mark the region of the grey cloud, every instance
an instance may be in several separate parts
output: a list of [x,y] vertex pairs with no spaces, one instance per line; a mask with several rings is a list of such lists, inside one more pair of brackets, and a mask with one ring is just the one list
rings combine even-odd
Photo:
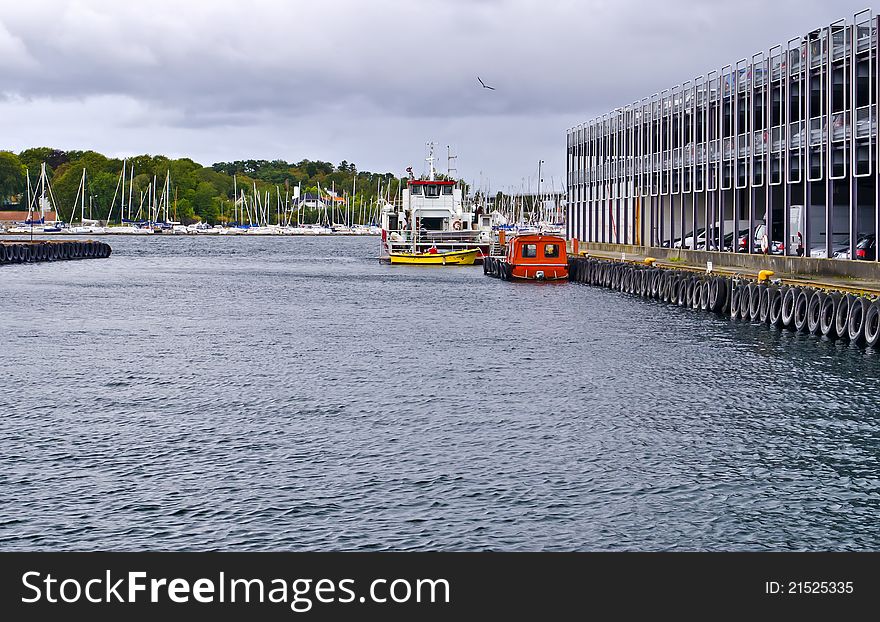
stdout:
[[[121,96],[143,103],[136,114],[126,117],[124,124],[153,126],[154,130],[208,132],[226,128],[253,128],[256,133],[281,127],[304,132],[318,122],[347,128],[344,140],[376,149],[378,126],[394,133],[394,126],[479,132],[492,126],[492,140],[506,141],[500,151],[514,150],[525,119],[541,128],[522,149],[522,167],[532,159],[531,152],[561,144],[565,128],[600,113],[631,102],[859,10],[861,5],[845,0],[832,5],[816,0],[775,2],[670,0],[666,2],[589,0],[585,2],[472,1],[460,0],[429,3],[388,0],[313,3],[273,1],[192,3],[157,0],[148,4],[99,1],[59,3],[36,0],[5,7],[0,19],[0,67],[7,96],[75,103],[99,96]],[[479,88],[477,74],[497,88],[494,92]]]

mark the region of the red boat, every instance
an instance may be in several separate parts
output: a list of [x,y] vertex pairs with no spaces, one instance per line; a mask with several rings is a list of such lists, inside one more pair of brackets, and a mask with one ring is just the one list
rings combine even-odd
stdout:
[[568,279],[568,264],[565,239],[558,236],[539,234],[512,237],[507,244],[506,256],[500,257],[491,257],[484,261],[484,273],[506,280],[516,279],[527,280],[557,280]]

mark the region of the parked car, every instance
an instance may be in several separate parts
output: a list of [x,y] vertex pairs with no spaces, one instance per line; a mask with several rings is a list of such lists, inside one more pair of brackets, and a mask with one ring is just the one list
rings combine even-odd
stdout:
[[[753,252],[759,253],[762,252],[762,243],[766,230],[766,224],[760,223],[755,227],[753,237]],[[785,246],[783,242],[767,239],[768,253],[774,255],[780,255],[784,254]],[[747,234],[743,234],[738,238],[737,252],[747,252],[748,248]]]
[[865,234],[857,240],[856,249],[856,260],[868,260],[872,261],[876,260],[876,241],[875,234]]
[[734,240],[746,235],[747,231],[741,229],[735,237],[733,232],[726,233],[723,239],[722,247],[719,250],[717,241],[714,237],[707,245],[706,240],[705,233],[699,236],[697,240],[697,249],[699,250],[722,251],[729,252],[733,251]]
[[[832,238],[832,252],[831,257],[836,258],[849,258],[849,237],[844,235],[834,235]],[[818,244],[811,247],[810,253],[810,257],[817,258],[828,258],[827,248],[823,240]]]
[[[681,238],[677,238],[671,243],[672,248],[694,249],[696,247],[693,243],[693,234],[691,230],[688,230],[689,235],[684,238],[684,245]],[[705,234],[705,228],[699,228],[697,231],[697,238],[698,242]],[[670,247],[670,243],[668,240],[663,242],[661,246],[666,248]]]

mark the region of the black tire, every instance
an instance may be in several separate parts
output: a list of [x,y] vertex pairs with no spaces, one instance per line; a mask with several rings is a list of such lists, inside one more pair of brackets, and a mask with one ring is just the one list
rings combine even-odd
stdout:
[[863,343],[865,322],[868,308],[868,302],[863,297],[853,297],[852,303],[849,308],[848,331],[850,342],[857,344]]
[[672,301],[673,295],[673,290],[676,285],[676,276],[670,273],[667,278],[666,283],[664,294],[664,302],[668,303]]
[[806,290],[802,290],[799,294],[795,303],[794,316],[794,326],[797,332],[805,332],[807,328],[808,311],[810,299],[810,294]]
[[782,303],[782,310],[781,315],[782,323],[785,328],[793,328],[794,311],[797,299],[801,292],[799,288],[789,288],[785,294]]
[[773,286],[767,289],[770,293],[770,299],[768,315],[768,321],[770,325],[777,327],[782,327],[782,301],[785,291],[786,290],[779,290]]
[[837,338],[837,334],[835,328],[835,320],[837,312],[837,308],[841,299],[839,294],[833,293],[826,296],[823,301],[820,313],[819,326],[820,334],[831,339]]
[[674,278],[670,284],[669,299],[669,303],[673,305],[679,305],[680,287],[680,279]]
[[757,322],[759,318],[762,287],[756,284],[749,285],[749,320],[753,322]]
[[690,307],[695,310],[698,310],[700,307],[701,285],[701,281],[696,277],[691,277],[693,284],[693,288],[690,300]]
[[739,307],[742,296],[742,287],[734,283],[732,286],[730,305],[730,315],[731,319],[738,319],[739,313]]
[[678,306],[683,306],[686,304],[688,291],[688,280],[683,277],[677,282],[677,302]]
[[874,300],[867,308],[864,318],[864,325],[863,332],[865,344],[870,347],[875,348],[880,340],[880,301]]
[[817,291],[811,296],[808,307],[807,329],[809,333],[815,335],[820,333],[821,327],[820,323],[821,321],[822,309],[827,295],[822,292]]
[[769,324],[769,318],[770,304],[776,289],[775,287],[764,286],[760,291],[760,299],[758,319],[761,324]]
[[700,309],[706,312],[709,308],[710,284],[709,280],[703,280],[700,284]]
[[850,294],[846,294],[839,302],[835,319],[835,331],[838,337],[842,339],[849,339],[849,332],[848,328],[849,322],[849,309],[855,299],[855,297]]
[[752,284],[747,284],[743,286],[742,295],[740,299],[739,316],[739,320],[750,320],[750,312],[751,298],[753,286]]
[[709,307],[710,310],[716,313],[720,312],[724,305],[724,299],[726,296],[726,283],[724,279],[720,277],[712,277],[710,280]]
[[691,277],[682,277],[685,284],[684,291],[684,296],[681,300],[681,306],[686,307],[690,307],[693,295],[694,287],[694,283]]

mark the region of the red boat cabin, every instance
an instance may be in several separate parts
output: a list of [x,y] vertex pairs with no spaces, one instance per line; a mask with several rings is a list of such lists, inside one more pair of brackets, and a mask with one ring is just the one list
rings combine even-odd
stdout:
[[536,280],[555,280],[568,278],[568,262],[566,252],[566,243],[563,237],[539,234],[517,236],[509,240],[505,261],[509,266],[510,278]]

